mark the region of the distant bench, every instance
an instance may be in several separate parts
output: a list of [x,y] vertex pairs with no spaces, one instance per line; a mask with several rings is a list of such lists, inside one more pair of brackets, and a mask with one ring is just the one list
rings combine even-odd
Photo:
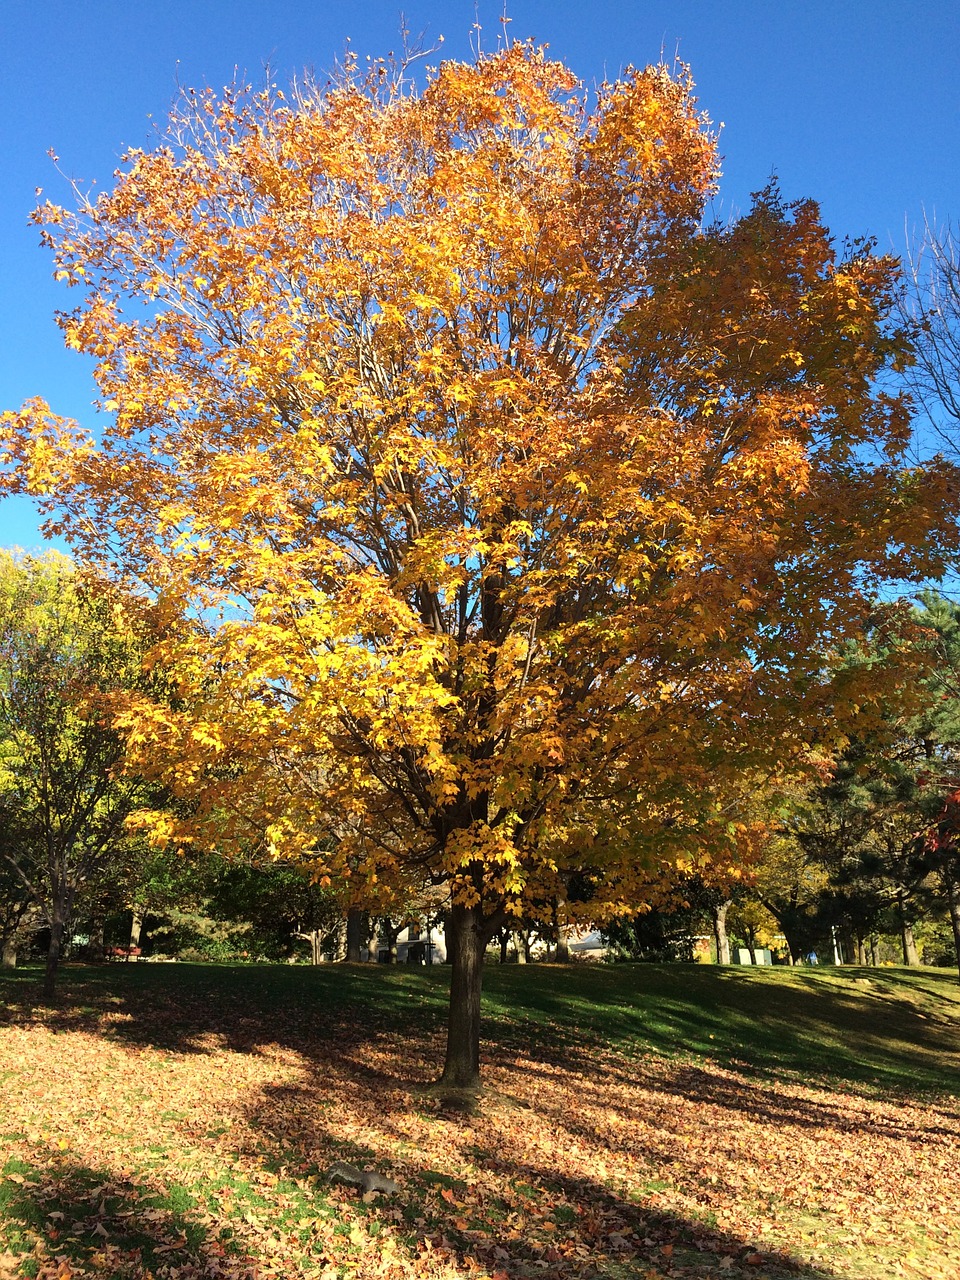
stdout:
[[141,956],[142,952],[141,948],[137,947],[111,947],[106,949],[105,953],[108,960],[123,961],[136,960]]

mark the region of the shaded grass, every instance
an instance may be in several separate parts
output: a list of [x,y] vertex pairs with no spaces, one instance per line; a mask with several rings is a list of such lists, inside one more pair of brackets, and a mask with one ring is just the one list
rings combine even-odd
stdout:
[[[542,1050],[602,1046],[630,1054],[691,1055],[757,1073],[882,1090],[960,1094],[960,988],[951,970],[720,967],[695,965],[489,966],[486,970],[484,992],[484,1047],[488,1059],[505,1049],[536,1043]],[[445,967],[139,965],[66,969],[61,983],[59,1020],[64,1029],[113,1011],[128,1017],[106,1032],[121,1039],[144,1039],[179,1053],[189,1049],[209,1029],[225,1029],[238,1047],[258,1039],[266,1016],[273,1030],[294,1038],[339,1034],[346,1024],[405,1036],[413,1059],[445,1022],[449,970]],[[37,974],[23,970],[0,976],[0,1008],[30,1009],[37,998]]]

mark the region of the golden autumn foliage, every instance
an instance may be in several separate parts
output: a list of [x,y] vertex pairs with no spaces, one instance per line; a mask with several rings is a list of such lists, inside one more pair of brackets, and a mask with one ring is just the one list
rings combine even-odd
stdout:
[[785,206],[771,189],[731,226],[702,225],[719,174],[715,143],[685,75],[648,67],[588,95],[564,66],[519,43],[470,65],[444,62],[419,90],[386,63],[286,99],[280,92],[183,95],[162,146],[126,155],[113,190],[71,212],[47,204],[36,212],[61,276],[83,299],[61,322],[68,345],[93,356],[108,426],[96,440],[37,401],[8,416],[4,448],[14,484],[41,495],[80,555],[113,562],[194,622],[154,654],[179,672],[179,709],[131,700],[125,721],[147,764],[192,805],[169,839],[262,832],[279,855],[316,856],[319,874],[351,877],[359,899],[416,879],[446,884],[463,920],[482,938],[496,920],[576,897],[570,912],[592,918],[631,905],[659,866],[736,856],[735,798],[745,776],[769,776],[799,759],[812,721],[856,689],[835,689],[823,653],[860,627],[864,593],[883,578],[932,574],[956,531],[953,472],[907,467],[908,407],[876,381],[907,349],[887,323],[897,266],[862,246],[839,258],[812,202]]

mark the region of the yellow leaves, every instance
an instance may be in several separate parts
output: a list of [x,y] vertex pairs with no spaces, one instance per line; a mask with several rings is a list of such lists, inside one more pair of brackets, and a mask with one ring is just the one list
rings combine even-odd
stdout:
[[318,373],[309,369],[305,369],[298,376],[298,380],[311,391],[321,395],[327,390],[327,381]]
[[[631,72],[588,114],[569,71],[530,46],[514,45],[473,65],[443,63],[420,94],[394,92],[353,76],[278,111],[269,97],[206,94],[183,106],[166,146],[135,156],[91,216],[44,213],[62,279],[88,279],[91,296],[63,325],[66,344],[95,355],[106,422],[98,447],[40,405],[3,419],[4,484],[47,494],[92,555],[123,546],[130,566],[176,611],[199,620],[153,653],[154,671],[169,678],[183,709],[130,707],[125,723],[144,766],[195,803],[193,833],[268,831],[277,855],[327,839],[329,866],[380,885],[401,868],[450,879],[463,902],[487,892],[517,908],[564,892],[559,870],[596,858],[598,896],[628,902],[636,866],[656,865],[665,827],[685,858],[698,838],[723,842],[703,797],[726,786],[744,758],[789,756],[804,725],[770,724],[773,686],[816,658],[825,624],[850,631],[860,548],[913,539],[933,508],[952,509],[946,483],[899,479],[893,505],[889,475],[854,484],[856,441],[877,438],[895,453],[905,439],[902,406],[872,397],[869,382],[885,358],[878,325],[891,267],[868,257],[838,269],[815,208],[764,194],[749,214],[724,228],[697,229],[717,165],[714,144],[685,74]],[[774,653],[777,634],[791,636],[791,653]]]

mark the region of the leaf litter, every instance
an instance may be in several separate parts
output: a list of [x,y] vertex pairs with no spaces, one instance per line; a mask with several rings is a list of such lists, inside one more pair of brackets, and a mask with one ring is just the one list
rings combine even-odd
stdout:
[[[692,1280],[696,1277],[933,1280],[960,1275],[960,1106],[955,1098],[874,1097],[795,1081],[766,1081],[710,1060],[627,1055],[602,1045],[489,1047],[484,1091],[475,1110],[459,1108],[426,1086],[442,1047],[436,1028],[411,1011],[404,1036],[384,1026],[373,1010],[362,1035],[342,1018],[311,1024],[277,1013],[217,1027],[216,1009],[200,1021],[173,998],[130,1015],[108,1006],[76,1012],[11,1010],[1,1030],[0,1278],[156,1280],[366,1279],[479,1280]],[[395,1196],[330,1183],[324,1174],[338,1160],[373,1169],[401,1186]],[[191,1030],[176,1048],[178,1019]]]

